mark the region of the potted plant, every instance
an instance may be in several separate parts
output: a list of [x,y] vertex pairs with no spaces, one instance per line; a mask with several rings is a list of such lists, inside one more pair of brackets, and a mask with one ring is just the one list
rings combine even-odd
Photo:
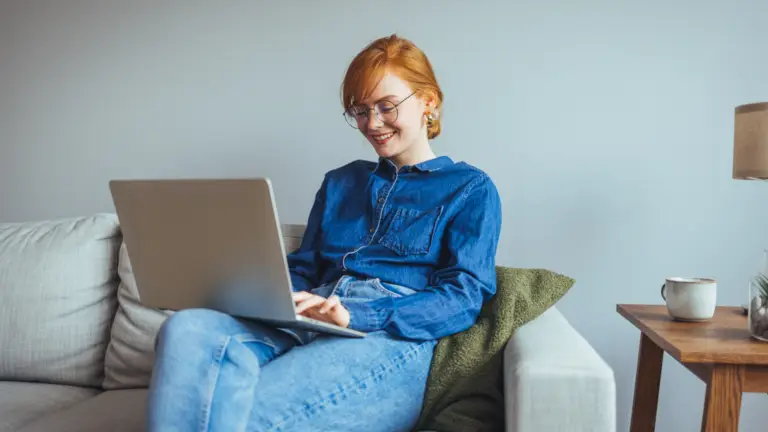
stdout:
[[748,311],[748,315],[749,329],[752,336],[757,339],[768,342],[768,277],[763,272],[759,272],[750,285],[750,301]]

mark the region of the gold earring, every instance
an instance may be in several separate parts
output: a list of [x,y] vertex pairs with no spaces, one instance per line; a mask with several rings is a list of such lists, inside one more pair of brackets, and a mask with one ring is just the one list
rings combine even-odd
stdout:
[[426,117],[427,119],[427,126],[430,127],[432,126],[434,119],[432,113],[428,113]]

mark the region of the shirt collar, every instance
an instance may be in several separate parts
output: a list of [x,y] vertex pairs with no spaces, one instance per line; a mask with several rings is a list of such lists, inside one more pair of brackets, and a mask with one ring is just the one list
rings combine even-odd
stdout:
[[[439,170],[454,163],[450,157],[446,156],[441,156],[413,165],[408,165],[401,167],[401,172],[409,172],[414,171],[431,172]],[[379,158],[379,167],[385,166],[393,170],[395,169],[395,164],[388,159],[384,158]]]

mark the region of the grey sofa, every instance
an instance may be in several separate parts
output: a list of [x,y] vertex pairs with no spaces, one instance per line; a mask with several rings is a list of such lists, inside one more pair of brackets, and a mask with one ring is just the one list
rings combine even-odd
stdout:
[[[153,342],[156,331],[169,314],[143,307],[140,303],[116,216],[112,214],[96,214],[86,217],[49,221],[0,224],[0,431],[42,431],[103,432],[140,431],[144,429],[147,387],[153,360]],[[612,370],[554,307],[518,330],[508,343],[505,352],[505,390],[507,430],[535,432],[558,431],[585,431],[606,432],[615,430],[615,383]],[[288,251],[300,243],[302,226],[286,226],[284,230]]]

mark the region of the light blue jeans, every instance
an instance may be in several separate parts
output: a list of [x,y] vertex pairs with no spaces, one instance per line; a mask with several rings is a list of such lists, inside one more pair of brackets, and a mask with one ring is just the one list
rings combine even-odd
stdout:
[[[283,331],[252,321],[236,319],[226,314],[206,309],[191,309],[177,312],[164,323],[158,336],[156,359],[149,391],[148,431],[332,431],[336,432],[353,431],[387,432],[408,431],[414,427],[421,410],[427,377],[436,341],[418,342],[393,339],[385,331],[371,333],[365,338],[345,338],[313,333]],[[366,301],[387,296],[409,295],[413,290],[381,283],[378,279],[358,280],[345,276],[335,283],[312,290],[325,297],[335,294],[343,298]]]

